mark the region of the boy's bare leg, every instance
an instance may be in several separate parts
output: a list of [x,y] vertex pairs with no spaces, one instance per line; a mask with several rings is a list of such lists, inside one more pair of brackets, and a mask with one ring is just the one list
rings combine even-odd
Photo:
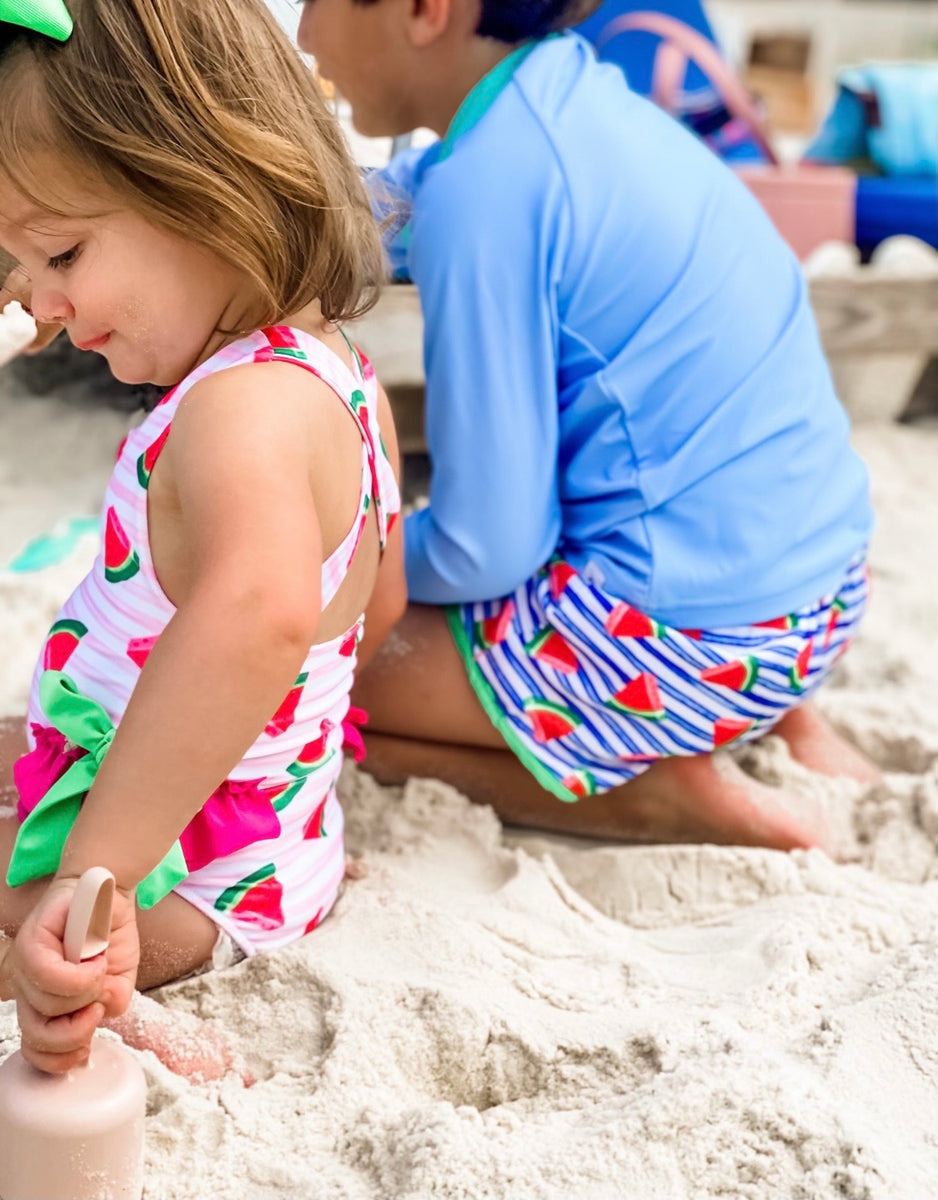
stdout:
[[567,804],[542,788],[510,751],[415,740],[370,733],[366,767],[381,783],[398,784],[413,776],[438,778],[450,783],[474,801],[490,805],[506,824],[625,841],[703,842],[766,846],[781,849],[828,845],[829,832],[819,805],[751,779],[726,755],[663,759],[628,783],[603,794]]
[[[412,605],[355,685],[354,702],[369,711],[367,767],[383,782],[399,782],[411,775],[433,776],[451,782],[472,799],[491,804],[505,821],[541,828],[628,840],[709,841],[788,848],[826,843],[827,831],[819,809],[806,800],[752,780],[725,755],[663,760],[629,783],[606,794],[567,805],[543,789],[509,751],[478,703],[448,629],[442,608]],[[866,759],[836,735],[810,705],[805,705],[774,727],[803,765],[832,774],[850,773],[843,748],[852,752],[851,766],[866,770]]]

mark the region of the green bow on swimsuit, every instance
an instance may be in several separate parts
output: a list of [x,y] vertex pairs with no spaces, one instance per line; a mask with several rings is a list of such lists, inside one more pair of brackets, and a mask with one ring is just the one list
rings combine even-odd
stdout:
[[[10,888],[54,873],[58,868],[64,846],[85,797],[114,736],[115,729],[103,706],[80,692],[68,675],[48,669],[40,677],[40,704],[47,719],[69,742],[86,750],[86,754],[74,761],[46,793],[19,827],[8,869],[7,882]],[[137,902],[142,909],[152,907],[189,874],[178,839],[163,859],[137,887]]]
[[59,41],[66,41],[71,34],[73,26],[72,19],[63,0],[0,0],[0,23],[4,22],[16,25]]

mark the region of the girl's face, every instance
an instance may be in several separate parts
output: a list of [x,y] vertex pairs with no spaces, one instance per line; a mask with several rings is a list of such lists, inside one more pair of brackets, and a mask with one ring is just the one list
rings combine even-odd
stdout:
[[173,385],[228,340],[217,330],[237,328],[248,303],[242,276],[210,252],[151,224],[137,213],[124,209],[93,216],[59,217],[35,208],[5,181],[0,181],[0,244],[17,259],[31,282],[30,306],[37,321],[63,324],[74,346],[104,355],[114,376],[122,382]]

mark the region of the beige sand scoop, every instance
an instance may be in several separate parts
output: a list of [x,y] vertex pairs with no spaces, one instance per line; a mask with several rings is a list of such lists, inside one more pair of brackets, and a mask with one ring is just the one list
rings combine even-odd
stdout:
[[[0,1066],[0,1200],[139,1200],[142,1194],[143,1138],[146,1093],[144,1072],[128,1051],[117,1042],[96,1036],[87,1065],[60,1075],[49,1075],[31,1067],[17,1051]],[[67,959],[75,963],[102,952],[107,947],[115,879],[103,868],[92,868],[81,877],[69,913],[64,940]]]

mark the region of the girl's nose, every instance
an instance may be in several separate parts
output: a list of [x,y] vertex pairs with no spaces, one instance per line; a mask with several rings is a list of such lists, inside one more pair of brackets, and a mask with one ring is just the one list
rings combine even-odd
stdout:
[[29,301],[29,306],[36,321],[42,323],[64,324],[73,319],[75,312],[73,307],[65,294],[59,289],[50,287],[37,282],[33,286]]

